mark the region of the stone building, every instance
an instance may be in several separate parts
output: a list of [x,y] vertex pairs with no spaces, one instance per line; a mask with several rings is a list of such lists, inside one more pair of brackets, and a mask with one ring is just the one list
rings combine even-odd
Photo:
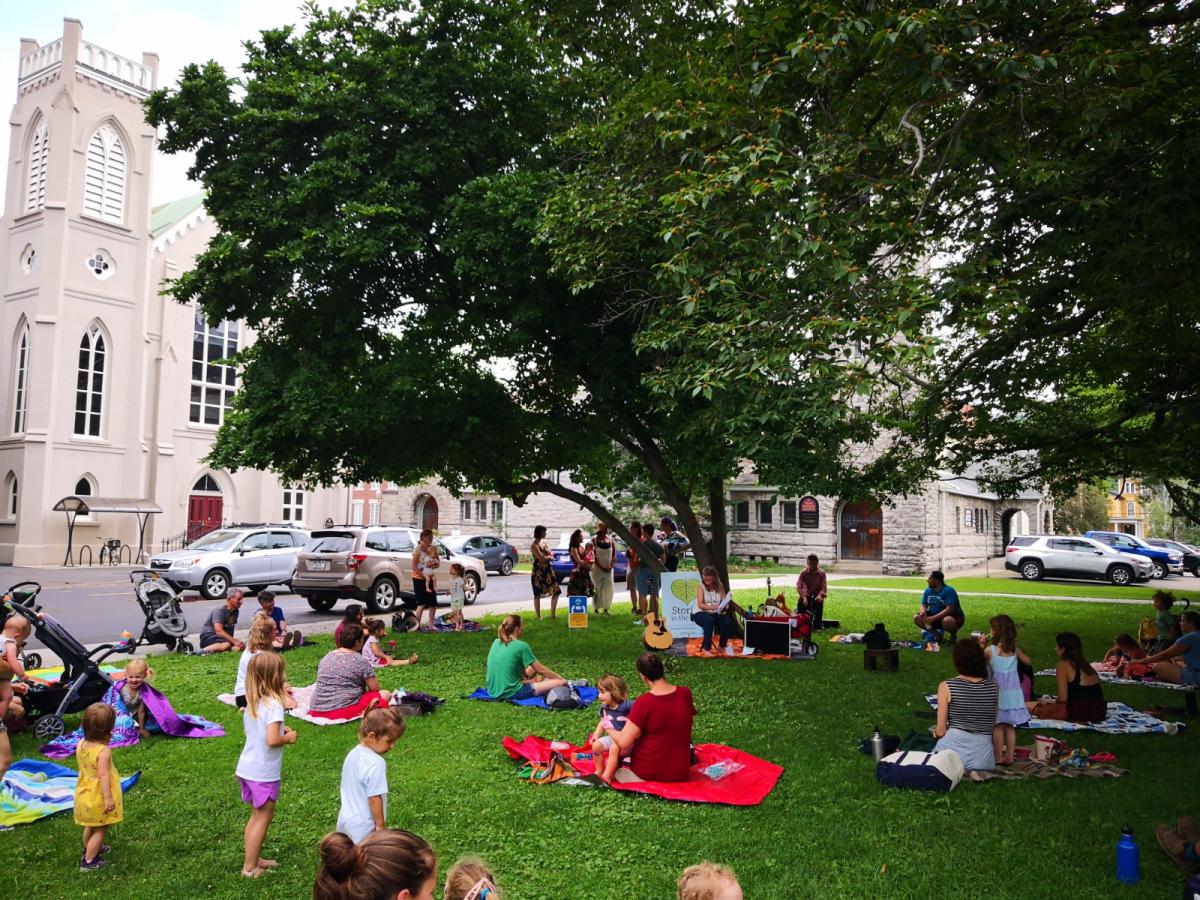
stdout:
[[[303,524],[346,519],[350,501],[346,489],[306,491],[265,472],[213,470],[203,462],[238,384],[236,370],[220,363],[255,337],[240,321],[208,324],[197,310],[160,296],[166,283],[191,267],[216,230],[198,195],[151,209],[151,180],[156,137],[140,105],[156,85],[158,58],[151,52],[130,59],[84,40],[81,22],[65,19],[63,37],[43,46],[29,39],[21,42],[16,101],[10,115],[10,157],[0,229],[0,432],[0,564],[41,565],[63,563],[67,541],[66,515],[52,508],[68,496],[96,506],[128,506],[131,500],[162,511],[149,516],[147,550],[230,521],[285,521]],[[75,523],[73,561],[97,556],[100,540],[112,538],[136,548],[139,536],[136,516],[104,511],[79,516]]]

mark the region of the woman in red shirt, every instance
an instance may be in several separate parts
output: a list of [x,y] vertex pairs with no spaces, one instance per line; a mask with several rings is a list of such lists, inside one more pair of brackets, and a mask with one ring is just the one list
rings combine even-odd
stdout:
[[[670,684],[665,680],[662,660],[656,653],[646,652],[637,659],[636,669],[649,690],[635,701],[622,730],[605,729],[619,748],[619,753],[612,756],[600,776],[607,784],[615,779],[622,782],[647,781],[675,782],[688,780],[691,764],[692,721],[696,713],[690,688]],[[617,757],[630,754],[630,767],[617,770]]]

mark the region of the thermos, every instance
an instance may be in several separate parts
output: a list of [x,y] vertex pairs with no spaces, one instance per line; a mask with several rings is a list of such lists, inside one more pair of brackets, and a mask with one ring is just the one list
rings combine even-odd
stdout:
[[[880,733],[877,725],[870,741],[871,750],[873,758],[876,763],[880,762],[885,756],[885,751],[884,740]],[[1136,845],[1134,848],[1136,855]]]
[[1140,878],[1140,854],[1138,846],[1134,840],[1131,827],[1126,825],[1116,846],[1116,875],[1119,882],[1125,884],[1136,884]]

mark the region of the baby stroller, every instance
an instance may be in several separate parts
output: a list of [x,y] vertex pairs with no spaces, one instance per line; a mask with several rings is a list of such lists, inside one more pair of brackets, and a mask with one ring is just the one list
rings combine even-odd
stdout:
[[36,592],[8,595],[4,604],[8,612],[24,616],[31,624],[34,635],[50,650],[60,657],[64,670],[57,683],[49,686],[30,685],[24,704],[28,718],[34,721],[33,732],[38,739],[48,741],[61,736],[65,730],[64,715],[81,711],[91,704],[100,701],[114,682],[99,666],[105,658],[121,649],[120,645],[104,644],[89,651],[52,617],[41,612],[41,607],[35,604]]
[[145,617],[142,633],[126,652],[130,652],[141,644],[162,644],[171,650],[179,652],[190,652],[194,649],[191,643],[184,639],[188,631],[188,624],[182,610],[179,598],[166,582],[161,579],[158,574],[150,570],[134,570],[129,577],[134,587],[135,595]]
[[[30,581],[16,584],[7,589],[0,599],[0,628],[12,613],[7,604],[10,599],[16,598],[23,604],[32,605],[41,588],[40,583]],[[26,670],[41,668],[43,661],[41,655],[36,652],[22,653],[22,664]]]

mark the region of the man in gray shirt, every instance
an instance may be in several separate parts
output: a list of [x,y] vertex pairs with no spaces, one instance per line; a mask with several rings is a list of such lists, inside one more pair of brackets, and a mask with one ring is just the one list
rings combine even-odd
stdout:
[[234,587],[228,591],[225,604],[211,611],[202,628],[199,637],[200,652],[205,654],[224,652],[236,649],[240,651],[245,648],[245,643],[233,637],[243,599],[242,589]]
[[664,559],[664,548],[654,539],[655,529],[653,524],[648,523],[642,526],[643,539],[641,545],[637,548],[640,564],[637,570],[637,584],[641,608],[645,610],[649,598],[649,611],[656,616],[659,612],[659,597],[660,575],[644,563],[646,559],[653,557],[661,563]]

